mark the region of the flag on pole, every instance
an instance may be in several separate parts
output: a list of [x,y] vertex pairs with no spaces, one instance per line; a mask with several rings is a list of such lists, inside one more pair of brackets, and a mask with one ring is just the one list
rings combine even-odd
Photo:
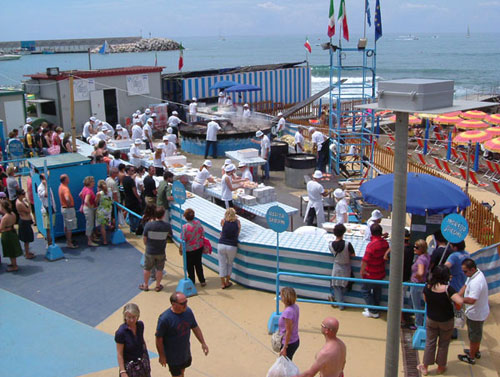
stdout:
[[343,36],[348,42],[349,40],[349,33],[346,15],[345,4],[345,0],[341,0],[340,5],[338,18],[338,22],[343,24],[342,25],[342,30]]
[[334,4],[333,0],[330,0],[329,16],[328,35],[331,39],[335,33],[335,23],[334,8]]
[[368,22],[369,27],[371,27],[371,16],[369,0],[366,0],[365,5],[365,9],[367,20],[367,24]]
[[311,46],[309,42],[307,36],[306,38],[306,42],[305,40],[304,46],[309,52],[310,54],[312,51]]
[[375,43],[381,36],[382,38],[382,22],[381,17],[380,4],[379,0],[376,0],[376,7],[374,20],[375,26]]
[[179,71],[182,70],[184,62],[183,61],[183,52],[184,48],[181,43],[179,47],[180,55],[179,54],[178,69]]

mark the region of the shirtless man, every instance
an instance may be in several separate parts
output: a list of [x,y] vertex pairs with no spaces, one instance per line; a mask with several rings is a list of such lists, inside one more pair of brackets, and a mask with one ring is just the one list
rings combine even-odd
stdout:
[[346,345],[336,336],[339,326],[338,320],[332,317],[326,317],[321,324],[321,331],[325,338],[325,344],[316,356],[316,359],[312,366],[306,371],[294,377],[314,377],[319,371],[320,377],[343,377],[343,372],[346,361]]

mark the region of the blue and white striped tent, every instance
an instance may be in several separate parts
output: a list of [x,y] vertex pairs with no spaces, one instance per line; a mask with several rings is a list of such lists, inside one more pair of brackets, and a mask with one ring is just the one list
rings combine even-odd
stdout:
[[298,103],[310,97],[311,89],[311,72],[309,67],[292,64],[275,64],[277,65],[239,68],[228,70],[201,71],[198,76],[194,71],[183,76],[179,74],[168,74],[163,76],[164,84],[164,93],[171,93],[175,91],[174,86],[179,84],[173,81],[181,80],[182,102],[187,101],[194,97],[198,98],[217,97],[218,91],[208,89],[219,81],[228,80],[244,84],[251,84],[261,87],[262,91],[246,92],[232,96],[233,103],[252,103],[265,101],[280,102],[286,104]]

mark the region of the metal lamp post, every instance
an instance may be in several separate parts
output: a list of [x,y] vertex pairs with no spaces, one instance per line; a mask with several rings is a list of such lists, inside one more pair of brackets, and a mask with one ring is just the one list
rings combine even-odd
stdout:
[[[379,83],[379,103],[356,106],[363,109],[382,110],[391,110],[396,113],[394,171],[394,182],[392,216],[391,253],[387,326],[385,369],[385,377],[393,377],[398,375],[399,361],[399,353],[400,319],[402,303],[402,278],[404,247],[404,230],[406,223],[406,197],[407,175],[408,131],[409,112],[432,110],[433,114],[441,114],[466,109],[487,107],[495,104],[486,102],[458,101],[453,102],[451,106],[445,106],[438,108],[432,108],[433,104],[440,102],[431,99],[435,93],[426,93],[426,84],[431,86],[441,82],[434,80],[409,79],[384,82],[386,88],[395,87],[395,91],[380,91],[381,83]],[[421,93],[415,91],[415,86],[425,90]],[[425,104],[431,104],[428,108]]]

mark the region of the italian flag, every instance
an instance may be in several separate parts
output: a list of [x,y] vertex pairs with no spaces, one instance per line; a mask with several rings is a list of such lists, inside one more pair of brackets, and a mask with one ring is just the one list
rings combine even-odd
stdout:
[[311,46],[309,42],[307,36],[306,38],[306,42],[305,40],[304,46],[309,52],[310,54],[312,51]]
[[179,71],[182,70],[184,62],[183,61],[183,52],[184,48],[181,43],[179,47],[180,55],[179,54],[178,69]]
[[331,39],[335,33],[335,23],[334,8],[334,4],[333,0],[330,0],[329,16],[328,35]]
[[341,0],[338,18],[339,23],[342,23],[342,28],[343,36],[348,42],[349,40],[349,33],[346,15],[345,8],[345,0]]

